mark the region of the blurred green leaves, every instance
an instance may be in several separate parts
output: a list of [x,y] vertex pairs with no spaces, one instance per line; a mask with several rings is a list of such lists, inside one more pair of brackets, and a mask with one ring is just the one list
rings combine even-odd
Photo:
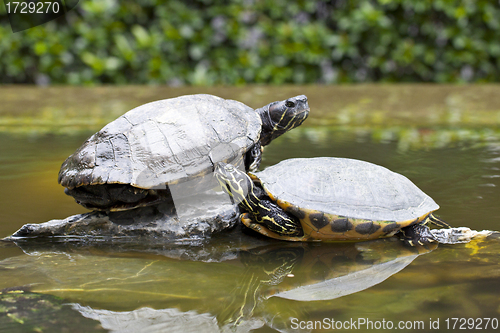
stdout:
[[245,0],[223,1],[199,0],[84,0],[63,18],[19,33],[11,33],[6,17],[0,18],[0,83],[77,84],[116,83],[199,85],[260,83],[275,84],[293,83],[382,82],[498,82],[500,77],[500,5],[490,0],[336,0],[332,1],[314,0],[289,1],[281,0]]

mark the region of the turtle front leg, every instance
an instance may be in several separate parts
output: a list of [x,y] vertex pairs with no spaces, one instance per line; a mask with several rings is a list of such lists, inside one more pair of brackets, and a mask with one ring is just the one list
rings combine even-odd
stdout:
[[245,160],[245,169],[249,171],[253,172],[257,171],[260,165],[262,158],[263,148],[260,142],[258,142],[246,153]]
[[303,236],[303,230],[301,225],[297,218],[286,213],[283,209],[273,202],[265,199],[261,199],[256,206],[254,206],[250,214],[246,213],[241,215],[242,222],[248,227],[264,235],[274,238],[281,239],[291,237],[299,237]]
[[273,232],[271,232],[264,226],[260,224],[253,221],[250,214],[248,213],[243,213],[240,215],[240,219],[243,224],[250,229],[258,233],[271,238],[280,238],[278,237],[280,236]]
[[427,226],[423,224],[419,223],[420,224],[415,224],[401,229],[398,234],[400,239],[406,244],[412,246],[420,245],[424,245],[437,242]]
[[269,230],[267,226],[254,221],[250,213],[244,213],[240,215],[240,219],[243,224],[250,229],[264,236],[275,239],[282,240],[297,241],[301,241],[303,234],[302,229],[298,232],[296,236],[292,235],[285,235],[277,233],[273,231]]

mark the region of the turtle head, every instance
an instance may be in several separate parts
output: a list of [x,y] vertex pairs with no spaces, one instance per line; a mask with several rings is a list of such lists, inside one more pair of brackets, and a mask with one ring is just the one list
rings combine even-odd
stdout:
[[228,193],[233,199],[235,203],[245,202],[248,193],[253,187],[253,183],[248,175],[234,166],[232,165],[221,162],[216,165],[214,171],[214,175],[224,191]]
[[259,114],[262,120],[262,130],[260,140],[262,146],[269,144],[274,139],[286,132],[300,125],[307,117],[310,110],[306,95],[300,95],[285,100],[271,103],[261,108],[256,110]]

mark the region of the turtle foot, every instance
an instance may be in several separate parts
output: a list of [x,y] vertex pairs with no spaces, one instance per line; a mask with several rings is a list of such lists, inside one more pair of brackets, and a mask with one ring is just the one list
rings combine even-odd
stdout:
[[251,172],[257,172],[262,159],[262,155],[264,147],[261,146],[260,142],[258,142],[246,153],[245,162],[245,169]]
[[416,224],[401,229],[398,235],[401,240],[407,245],[411,246],[424,245],[437,242],[435,238],[428,227],[422,224]]

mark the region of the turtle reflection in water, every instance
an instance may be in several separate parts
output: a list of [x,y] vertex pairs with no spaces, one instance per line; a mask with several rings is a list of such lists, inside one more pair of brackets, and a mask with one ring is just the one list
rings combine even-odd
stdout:
[[[241,287],[234,291],[233,304],[227,307],[227,312],[222,315],[222,320],[233,325],[238,325],[249,318],[263,316],[273,313],[271,323],[280,326],[289,322],[289,317],[301,317],[305,315],[287,313],[282,315],[278,309],[276,314],[268,309],[270,299],[275,297],[297,301],[326,301],[356,293],[377,285],[408,266],[416,258],[437,248],[437,244],[429,244],[425,246],[409,247],[394,239],[378,239],[363,243],[317,244],[312,246],[308,243],[278,243],[240,252],[240,260],[248,269],[241,281]],[[243,299],[245,304],[236,304]],[[239,311],[230,313],[230,309]],[[285,318],[278,319],[281,315]]]
[[285,160],[260,172],[247,174],[228,164],[220,163],[216,166],[215,175],[224,190],[246,211],[240,218],[244,225],[268,237],[293,241],[328,241],[366,240],[393,236],[397,233],[409,245],[424,244],[436,241],[425,224],[432,223],[441,227],[450,228],[447,223],[434,216],[432,212],[440,208],[435,202],[405,177],[380,166],[363,161],[341,158],[323,157],[321,158],[303,158]]
[[[65,187],[67,194],[73,196],[78,203],[89,209],[115,211],[132,209],[171,199],[170,186],[187,182],[199,192],[209,189],[214,186],[209,175],[218,161],[244,164],[246,170],[256,170],[261,160],[262,148],[280,135],[300,125],[308,116],[309,108],[306,96],[302,95],[272,103],[255,110],[238,101],[228,100],[211,95],[202,94],[183,96],[149,103],[131,110],[107,125],[91,137],[61,165],[58,182]],[[194,192],[187,188],[185,197]]]
[[[298,312],[302,307],[285,304],[285,308],[274,311],[274,300],[281,298],[300,300],[319,300],[312,290],[319,290],[323,298],[335,298],[366,289],[380,282],[408,265],[417,255],[429,250],[422,247],[406,247],[400,242],[393,239],[377,240],[367,243],[321,244],[278,242],[247,249],[256,243],[250,238],[239,245],[232,236],[212,242],[207,258],[207,247],[170,245],[171,250],[159,256],[156,251],[163,251],[170,246],[158,246],[154,252],[150,246],[143,246],[146,255],[136,254],[125,245],[120,252],[116,246],[82,246],[75,243],[62,251],[53,252],[52,244],[48,244],[49,251],[44,251],[42,246],[27,241],[23,250],[30,254],[6,259],[0,262],[1,283],[5,286],[14,283],[29,286],[32,291],[41,294],[59,296],[84,315],[93,313],[106,321],[106,328],[119,331],[134,327],[156,331],[168,320],[185,332],[194,326],[192,321],[208,318],[218,326],[241,324],[253,320],[261,322],[270,318],[269,325],[286,325],[290,317],[282,315],[284,311]],[[26,315],[36,321],[40,312]],[[174,259],[179,257],[201,259],[203,261]],[[158,311],[145,311],[146,307],[153,307]],[[18,307],[12,311],[20,312]]]

